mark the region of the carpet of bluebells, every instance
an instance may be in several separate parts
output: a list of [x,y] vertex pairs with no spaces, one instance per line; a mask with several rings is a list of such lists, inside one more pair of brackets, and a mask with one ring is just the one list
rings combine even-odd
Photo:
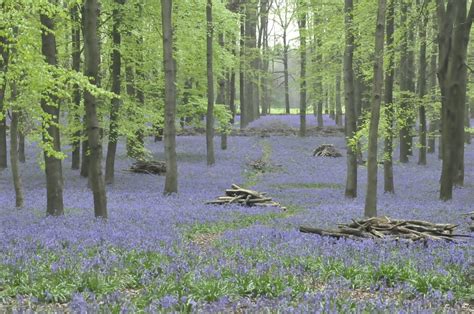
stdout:
[[[82,313],[97,312],[202,312],[295,312],[299,313],[398,312],[473,312],[472,299],[474,292],[470,278],[474,249],[472,239],[458,243],[337,240],[298,232],[299,225],[332,227],[363,215],[367,168],[359,166],[359,198],[352,200],[344,198],[346,158],[320,158],[312,156],[312,150],[320,144],[331,143],[345,155],[345,141],[342,135],[331,137],[315,136],[304,138],[289,136],[231,136],[227,151],[220,151],[216,137],[216,166],[206,167],[205,136],[182,136],[178,138],[179,195],[162,196],[164,177],[126,172],[133,161],[126,157],[124,146],[119,146],[116,167],[116,183],[108,188],[109,221],[93,219],[92,196],[85,179],[69,167],[70,159],[64,162],[64,187],[65,217],[45,217],[45,181],[43,172],[38,165],[41,155],[38,146],[28,145],[28,161],[22,167],[26,206],[20,210],[14,208],[14,193],[8,169],[0,174],[0,312],[50,311]],[[458,232],[468,234],[468,218],[461,214],[472,211],[474,200],[474,145],[466,146],[466,186],[455,190],[454,200],[445,203],[438,200],[440,164],[436,154],[428,155],[428,166],[418,166],[416,152],[408,164],[395,164],[395,195],[382,194],[383,179],[379,178],[379,214],[404,219],[421,219],[435,222],[459,224]],[[237,205],[213,206],[203,204],[221,194],[233,183],[266,192],[288,208],[285,212],[277,208],[244,208]],[[268,116],[254,122],[252,128],[298,128],[298,116]],[[263,157],[276,166],[270,171],[258,174],[246,166],[246,162]],[[164,159],[163,144],[149,141],[146,145],[155,159]],[[334,128],[334,122],[326,117],[325,126]],[[308,116],[309,127],[316,125],[314,117]]]

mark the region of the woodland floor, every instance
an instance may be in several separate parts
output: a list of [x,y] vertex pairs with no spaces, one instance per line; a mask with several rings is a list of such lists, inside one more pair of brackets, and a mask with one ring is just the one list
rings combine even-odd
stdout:
[[[298,116],[270,116],[256,121],[249,128],[265,130],[265,136],[257,132],[251,136],[229,136],[229,150],[221,151],[216,137],[216,166],[206,167],[205,139],[202,135],[178,137],[179,195],[163,197],[164,177],[125,172],[134,161],[126,158],[124,145],[119,146],[115,184],[108,187],[109,222],[93,219],[92,196],[85,180],[69,167],[70,159],[64,162],[64,196],[66,215],[60,218],[45,217],[45,179],[38,163],[42,155],[35,145],[28,145],[28,160],[22,167],[26,207],[19,211],[15,209],[9,169],[0,174],[0,312],[29,309],[48,312],[229,312],[308,312],[317,313],[380,312],[474,312],[472,280],[474,248],[472,239],[458,243],[433,242],[419,243],[338,240],[297,232],[300,225],[332,227],[363,215],[367,168],[359,166],[359,198],[352,200],[344,199],[346,162],[344,137],[329,119],[324,119],[331,131],[314,131],[307,139],[289,135],[276,135],[270,131],[297,128]],[[418,166],[416,152],[408,164],[394,164],[396,195],[383,194],[383,172],[379,171],[379,214],[404,219],[421,219],[434,222],[459,224],[458,232],[468,234],[469,219],[461,214],[472,211],[474,200],[474,144],[466,147],[466,186],[455,190],[454,200],[445,203],[438,200],[440,164],[436,154],[428,155],[428,166]],[[221,195],[233,182],[266,193],[289,209],[283,212],[277,208],[244,208],[237,205],[213,206],[203,204]],[[320,158],[311,156],[313,149],[323,143],[331,143],[344,154],[343,158]],[[255,173],[245,163],[260,158],[279,166],[263,173]],[[155,159],[164,160],[163,144],[149,141],[147,147]],[[308,116],[309,128],[314,128],[314,117]]]

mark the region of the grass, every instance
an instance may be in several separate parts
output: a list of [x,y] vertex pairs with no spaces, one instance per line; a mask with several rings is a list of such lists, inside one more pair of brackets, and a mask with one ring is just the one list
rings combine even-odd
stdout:
[[287,218],[303,211],[303,209],[295,206],[288,206],[286,211],[254,215],[236,214],[231,221],[212,222],[192,225],[186,232],[186,238],[192,240],[201,235],[206,234],[214,234],[221,233],[228,230],[235,230],[249,227],[255,224],[269,224],[276,219]]

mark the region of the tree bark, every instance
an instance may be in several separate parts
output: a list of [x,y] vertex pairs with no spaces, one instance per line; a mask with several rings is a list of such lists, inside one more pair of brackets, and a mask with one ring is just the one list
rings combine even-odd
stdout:
[[390,0],[388,10],[386,32],[388,52],[387,56],[388,66],[388,70],[386,74],[385,85],[385,95],[384,93],[385,102],[386,124],[388,127],[384,141],[384,193],[395,193],[394,185],[393,162],[393,140],[394,136],[393,127],[394,114],[393,105],[393,95],[394,77],[395,73],[394,68],[394,48],[394,34],[395,4],[395,0]]
[[[63,197],[63,188],[62,165],[61,160],[52,156],[53,155],[45,149],[44,154],[46,178],[47,196],[47,215],[58,216],[64,214]],[[56,152],[60,152],[59,114],[59,105],[57,102],[57,97],[53,94],[49,94],[41,99],[41,105],[42,109],[48,118],[43,123],[43,142],[48,144],[50,150],[54,150]],[[40,18],[43,29],[41,34],[42,42],[42,53],[46,59],[47,63],[52,66],[57,66],[55,30],[55,24],[53,19],[41,13]]]
[[375,46],[374,76],[372,96],[372,103],[369,134],[369,140],[367,166],[368,170],[367,185],[367,191],[365,203],[365,209],[364,213],[366,217],[373,217],[377,216],[377,172],[378,168],[377,163],[377,151],[378,129],[380,114],[380,108],[382,95],[383,79],[384,36],[385,20],[385,14],[386,0],[379,0],[378,3],[377,26],[376,25]]
[[[89,159],[89,177],[94,199],[94,209],[95,217],[108,218],[105,184],[101,166],[102,156],[102,147],[99,121],[97,112],[98,102],[95,96],[89,91],[85,89],[84,96],[84,103],[86,111],[86,120],[88,140],[88,144],[90,152]],[[85,63],[85,75],[90,78],[91,82],[95,85],[99,86],[100,49],[99,45],[98,30],[99,6],[98,0],[85,0],[84,7],[84,41]]]
[[118,138],[118,116],[120,107],[121,79],[121,70],[122,58],[120,48],[121,50],[121,34],[120,30],[121,24],[121,18],[124,2],[124,0],[114,0],[114,9],[112,14],[113,20],[112,38],[113,48],[111,55],[111,67],[112,85],[111,92],[119,96],[112,99],[110,111],[110,116],[109,135],[105,169],[105,184],[113,184],[114,180],[115,160]]
[[347,170],[345,194],[346,197],[353,198],[357,197],[357,162],[356,147],[350,145],[349,140],[355,133],[357,129],[354,99],[354,78],[353,65],[354,43],[354,35],[352,31],[353,11],[353,0],[345,0],[345,40],[344,63],[344,88],[346,115],[347,160]]
[[178,175],[176,149],[176,128],[175,124],[176,114],[176,65],[173,53],[173,45],[174,41],[173,36],[172,11],[172,0],[161,0],[162,14],[163,52],[165,79],[165,117],[164,138],[166,165],[167,169],[166,174],[164,193],[166,195],[178,192]]

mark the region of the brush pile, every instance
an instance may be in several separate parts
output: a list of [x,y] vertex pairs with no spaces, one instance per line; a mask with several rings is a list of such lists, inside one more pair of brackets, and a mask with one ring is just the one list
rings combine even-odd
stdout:
[[245,206],[253,206],[274,207],[278,207],[285,211],[287,209],[281,205],[281,204],[272,200],[272,198],[267,196],[265,192],[259,192],[242,188],[236,184],[232,184],[232,188],[225,191],[225,196],[221,196],[211,201],[206,202],[206,204],[222,205],[227,204],[239,204]]
[[360,220],[347,224],[340,224],[337,229],[324,229],[301,226],[299,232],[318,234],[322,236],[326,236],[338,238],[349,238],[354,239],[358,238],[387,239],[406,239],[414,241],[421,240],[436,240],[453,241],[457,237],[471,237],[468,235],[452,234],[457,225],[449,224],[440,224],[417,220],[402,220],[392,219],[388,217],[374,217]]
[[331,157],[335,158],[338,157],[342,157],[342,154],[331,144],[322,144],[313,151],[313,156],[324,157]]
[[138,161],[134,163],[133,163],[129,170],[130,172],[148,174],[160,175],[166,173],[166,163],[162,161]]

